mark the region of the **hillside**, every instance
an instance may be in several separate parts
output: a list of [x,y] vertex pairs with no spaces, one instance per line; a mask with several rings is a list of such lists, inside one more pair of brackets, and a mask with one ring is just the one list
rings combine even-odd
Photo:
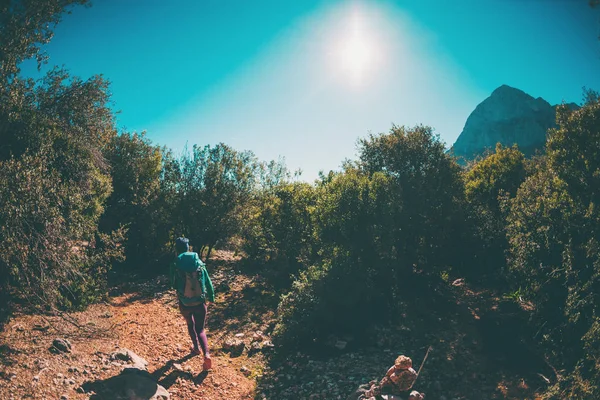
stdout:
[[[482,154],[488,149],[494,149],[497,143],[507,146],[517,145],[527,155],[531,155],[537,150],[542,150],[546,139],[547,130],[556,126],[556,105],[552,105],[541,97],[535,98],[520,90],[507,85],[503,85],[492,92],[492,94],[478,105],[468,118],[462,131],[450,151],[456,156],[464,160],[471,160]],[[572,102],[569,106],[574,109],[579,107]]]

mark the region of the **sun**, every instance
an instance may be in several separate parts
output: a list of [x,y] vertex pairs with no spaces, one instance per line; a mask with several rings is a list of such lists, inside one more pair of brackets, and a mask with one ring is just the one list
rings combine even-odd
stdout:
[[347,18],[345,22],[338,33],[334,52],[335,56],[333,63],[343,79],[348,83],[355,85],[360,85],[365,84],[368,80],[374,74],[378,56],[378,44],[369,28],[368,20],[368,16],[361,8],[354,8]]
[[342,46],[340,53],[340,65],[353,81],[360,82],[368,71],[373,57],[372,51],[368,42],[360,33],[359,31],[355,31]]

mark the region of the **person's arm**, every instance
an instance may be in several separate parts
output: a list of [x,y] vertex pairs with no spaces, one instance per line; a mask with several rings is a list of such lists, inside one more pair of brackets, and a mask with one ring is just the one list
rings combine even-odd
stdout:
[[215,297],[214,294],[214,290],[213,285],[206,268],[203,268],[204,272],[204,275],[206,279],[206,296],[208,301],[213,302]]
[[202,272],[198,278],[202,280],[200,283],[205,287],[206,291],[206,299],[211,302],[214,302],[214,289],[205,264],[199,257],[196,252],[196,266],[200,268]]
[[395,366],[393,366],[389,368],[385,376],[388,377],[390,377],[395,371]]

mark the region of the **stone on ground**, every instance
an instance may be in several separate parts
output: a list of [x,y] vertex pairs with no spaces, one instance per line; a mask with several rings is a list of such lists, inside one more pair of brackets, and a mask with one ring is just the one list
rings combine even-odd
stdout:
[[226,351],[230,352],[234,354],[241,354],[243,351],[245,347],[245,343],[240,339],[228,338],[223,344],[223,350]]
[[110,359],[116,361],[116,360],[128,362],[129,364],[125,368],[130,368],[142,370],[144,371],[147,370],[148,363],[147,361],[130,350],[125,348],[123,348],[115,352],[110,355]]
[[70,342],[66,339],[61,338],[57,338],[53,340],[53,341],[51,349],[57,352],[70,353],[72,347]]

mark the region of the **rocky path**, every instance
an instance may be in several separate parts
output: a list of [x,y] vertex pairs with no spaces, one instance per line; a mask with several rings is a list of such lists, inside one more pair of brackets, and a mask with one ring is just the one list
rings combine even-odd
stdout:
[[[147,369],[151,378],[169,392],[171,399],[202,400],[233,399],[253,399],[255,394],[255,378],[262,370],[264,364],[261,349],[268,338],[265,334],[257,337],[256,332],[268,327],[263,324],[272,313],[237,313],[250,308],[246,293],[255,293],[252,280],[242,275],[234,275],[230,268],[231,254],[218,253],[214,262],[217,266],[213,274],[213,280],[220,292],[209,308],[208,335],[213,355],[213,368],[210,372],[202,371],[202,356],[190,357],[190,343],[184,320],[180,317],[173,292],[169,290],[165,278],[137,284],[127,284],[115,291],[116,295],[105,304],[94,305],[84,312],[71,314],[69,318],[84,327],[84,331],[59,317],[23,316],[13,319],[0,335],[0,399],[67,399],[110,398],[110,394],[101,392],[112,384],[120,384],[117,378],[127,364],[111,357],[117,350],[128,349],[147,361]],[[242,347],[252,348],[254,340],[254,351],[250,358],[247,350],[233,354],[222,347],[244,342]],[[57,351],[52,344],[56,338],[65,339],[71,346],[65,351]],[[157,387],[139,389],[146,394]],[[267,342],[264,351],[270,350]]]

